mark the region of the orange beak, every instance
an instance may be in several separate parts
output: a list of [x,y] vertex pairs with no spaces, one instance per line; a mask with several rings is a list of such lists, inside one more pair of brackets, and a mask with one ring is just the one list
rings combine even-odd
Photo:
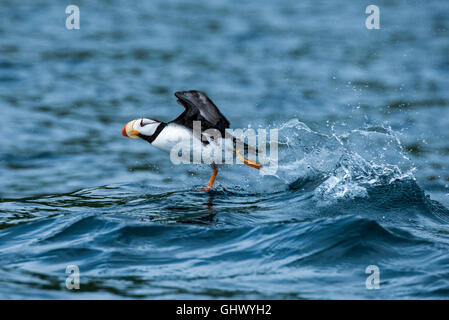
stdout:
[[135,120],[128,122],[123,128],[121,132],[121,135],[125,137],[136,139],[140,138],[139,137],[139,133],[138,131],[133,129],[134,125],[134,123],[137,121]]
[[128,137],[127,133],[126,132],[126,126],[128,125],[125,125],[122,130],[121,133],[122,136],[127,137]]

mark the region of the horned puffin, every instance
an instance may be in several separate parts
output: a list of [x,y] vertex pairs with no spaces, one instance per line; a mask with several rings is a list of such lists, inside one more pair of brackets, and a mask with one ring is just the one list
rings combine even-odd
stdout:
[[[175,144],[181,139],[196,139],[201,143],[201,147],[210,148],[218,147],[218,141],[211,137],[205,131],[212,128],[217,130],[221,136],[221,139],[232,139],[231,143],[226,145],[231,145],[238,158],[245,164],[256,169],[260,169],[262,165],[253,160],[246,159],[236,147],[237,138],[227,135],[225,130],[230,127],[230,123],[208,96],[203,92],[195,90],[174,92],[178,103],[185,108],[184,112],[175,119],[167,123],[151,118],[142,118],[130,121],[123,128],[121,132],[121,136],[137,139],[141,139],[145,140],[157,148],[170,153]],[[207,191],[211,189],[218,173],[218,166],[215,162],[211,162],[212,175],[206,187],[200,190]],[[200,121],[200,135],[196,134],[193,129],[195,121]],[[246,151],[250,148],[246,143],[243,143]],[[193,152],[202,152],[194,149]],[[220,146],[224,145],[223,140]]]

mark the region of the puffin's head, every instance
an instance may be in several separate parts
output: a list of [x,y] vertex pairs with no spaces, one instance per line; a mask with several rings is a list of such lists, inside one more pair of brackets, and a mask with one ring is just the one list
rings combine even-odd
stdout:
[[147,118],[140,118],[142,119],[133,120],[127,123],[123,128],[121,134],[123,136],[136,139],[141,138],[145,139],[145,137],[149,137],[153,135],[160,123],[159,121],[153,119]]

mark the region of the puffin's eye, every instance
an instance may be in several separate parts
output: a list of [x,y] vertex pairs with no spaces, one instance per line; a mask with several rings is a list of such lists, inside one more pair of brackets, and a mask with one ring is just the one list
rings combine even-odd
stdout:
[[[155,122],[151,119],[146,118],[142,118],[140,122],[140,126],[143,127],[149,124],[151,124]],[[145,119],[145,123],[144,121]]]

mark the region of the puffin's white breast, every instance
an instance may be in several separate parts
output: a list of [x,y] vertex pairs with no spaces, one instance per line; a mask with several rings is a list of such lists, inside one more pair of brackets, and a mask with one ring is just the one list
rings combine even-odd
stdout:
[[193,136],[192,130],[180,125],[172,123],[169,123],[161,132],[153,142],[152,145],[169,153],[176,147],[178,151],[180,144],[188,144],[185,149],[189,150],[190,156],[196,159],[202,159],[202,163],[208,163],[217,162],[217,156],[222,160],[218,162],[220,163],[224,161],[224,154],[225,156],[224,148],[231,147],[231,155],[232,153],[232,140],[225,143],[225,139],[221,139],[221,144],[216,144],[217,141],[211,140],[207,134],[203,136],[208,139],[209,143],[208,144],[204,144],[197,138]]
[[160,133],[157,137],[152,143],[152,145],[158,148],[167,152],[170,152],[174,146],[182,141],[189,141],[192,137],[192,131],[187,128],[173,123],[169,123]]

